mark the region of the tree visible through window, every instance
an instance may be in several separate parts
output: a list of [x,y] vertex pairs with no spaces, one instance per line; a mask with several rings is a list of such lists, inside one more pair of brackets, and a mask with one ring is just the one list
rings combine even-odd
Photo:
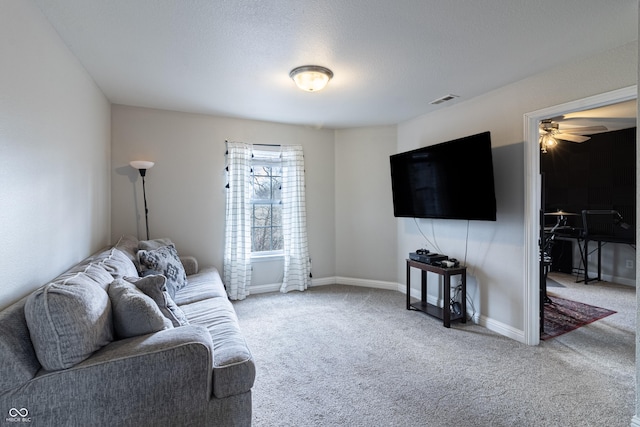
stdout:
[[283,248],[282,215],[281,188],[282,169],[279,158],[274,158],[276,153],[267,152],[263,153],[254,152],[254,158],[252,164],[252,182],[253,190],[251,202],[252,206],[252,230],[252,253],[268,254],[281,252]]

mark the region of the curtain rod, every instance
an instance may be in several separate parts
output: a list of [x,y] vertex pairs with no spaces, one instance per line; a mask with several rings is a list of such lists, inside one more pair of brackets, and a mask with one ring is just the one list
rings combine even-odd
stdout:
[[[279,144],[272,144],[256,143],[257,144],[252,144],[250,145],[263,146],[280,147],[283,145]],[[225,143],[227,143],[230,141],[226,140],[225,139]]]

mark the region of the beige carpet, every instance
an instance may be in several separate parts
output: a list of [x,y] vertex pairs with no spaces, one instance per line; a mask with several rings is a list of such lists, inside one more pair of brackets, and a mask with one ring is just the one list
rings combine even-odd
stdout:
[[[634,413],[634,354],[628,343],[621,343],[616,358],[599,348],[583,348],[573,340],[563,340],[575,331],[535,347],[523,345],[473,324],[454,324],[451,329],[444,328],[439,320],[405,308],[405,295],[399,292],[336,285],[317,287],[302,293],[252,295],[243,301],[234,303],[243,330],[256,360],[257,375],[253,393],[253,426],[610,426],[628,426]],[[588,343],[600,347],[613,345],[605,336]]]

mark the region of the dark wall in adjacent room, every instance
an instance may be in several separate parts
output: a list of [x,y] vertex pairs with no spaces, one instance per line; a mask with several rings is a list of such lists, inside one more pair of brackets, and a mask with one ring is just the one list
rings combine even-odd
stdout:
[[[584,210],[617,210],[622,216],[624,222],[631,226],[627,229],[616,227],[616,233],[634,235],[636,222],[635,213],[636,185],[636,127],[632,128],[592,135],[590,140],[580,143],[575,143],[559,140],[558,145],[541,156],[541,170],[543,174],[544,190],[544,211],[551,212],[561,210],[580,214]],[[568,225],[582,228],[582,216],[568,216]],[[545,216],[545,224],[553,224],[557,217]]]

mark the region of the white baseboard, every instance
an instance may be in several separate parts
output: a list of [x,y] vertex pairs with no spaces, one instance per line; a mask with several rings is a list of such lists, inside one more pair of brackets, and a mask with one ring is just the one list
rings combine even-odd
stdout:
[[312,287],[319,286],[323,286],[336,284],[336,277],[328,277],[326,278],[312,279],[312,283],[311,285]]
[[619,277],[609,275],[601,274],[601,277],[603,281],[605,281],[624,285],[629,286],[636,287],[636,280],[634,279]]
[[[374,280],[351,278],[339,276],[337,277],[331,277],[312,279],[311,287],[339,284],[350,286],[356,286],[373,288],[396,291],[406,294],[406,285],[392,282]],[[523,343],[525,342],[524,331],[516,329],[510,326],[487,317],[476,313],[470,320],[474,323],[478,324],[490,330],[499,334]],[[252,285],[250,289],[251,294],[267,293],[280,291],[281,283],[274,284]],[[431,304],[441,306],[442,301],[433,295],[429,295],[426,300]],[[411,288],[412,297],[420,299],[420,290]],[[640,422],[637,426],[640,427]]]
[[[275,283],[273,284],[251,285],[250,288],[250,294],[259,294],[266,293],[279,292],[282,284],[280,283]],[[327,277],[329,278],[312,279],[311,287],[336,284],[336,277]]]
[[634,416],[632,419],[630,426],[633,427],[640,427],[640,418],[638,415],[634,415]]
[[525,339],[525,335],[523,330],[519,330],[503,323],[487,317],[482,314],[479,318],[478,324],[490,330],[499,334],[515,340],[522,343],[526,343]]
[[[608,274],[601,273],[601,280],[604,281],[613,283],[620,284],[627,286],[636,287],[636,278],[628,278],[615,276]],[[597,277],[597,267],[589,270],[589,278],[592,279]],[[578,282],[584,279],[584,271],[578,274],[574,273],[572,274]]]
[[[339,284],[351,286],[357,286],[405,292],[405,285],[402,286],[396,283],[373,280],[342,277],[328,277],[324,278],[312,279],[311,287]],[[279,292],[281,285],[280,283],[273,284],[251,285],[250,288],[250,294],[256,294],[274,292]]]
[[335,277],[335,283],[344,285],[366,287],[380,289],[391,290],[395,291],[399,290],[399,286],[397,283],[374,280],[362,279],[343,277]]
[[250,294],[258,294],[275,292],[279,292],[281,286],[280,282],[275,284],[252,285],[251,284],[249,290]]

